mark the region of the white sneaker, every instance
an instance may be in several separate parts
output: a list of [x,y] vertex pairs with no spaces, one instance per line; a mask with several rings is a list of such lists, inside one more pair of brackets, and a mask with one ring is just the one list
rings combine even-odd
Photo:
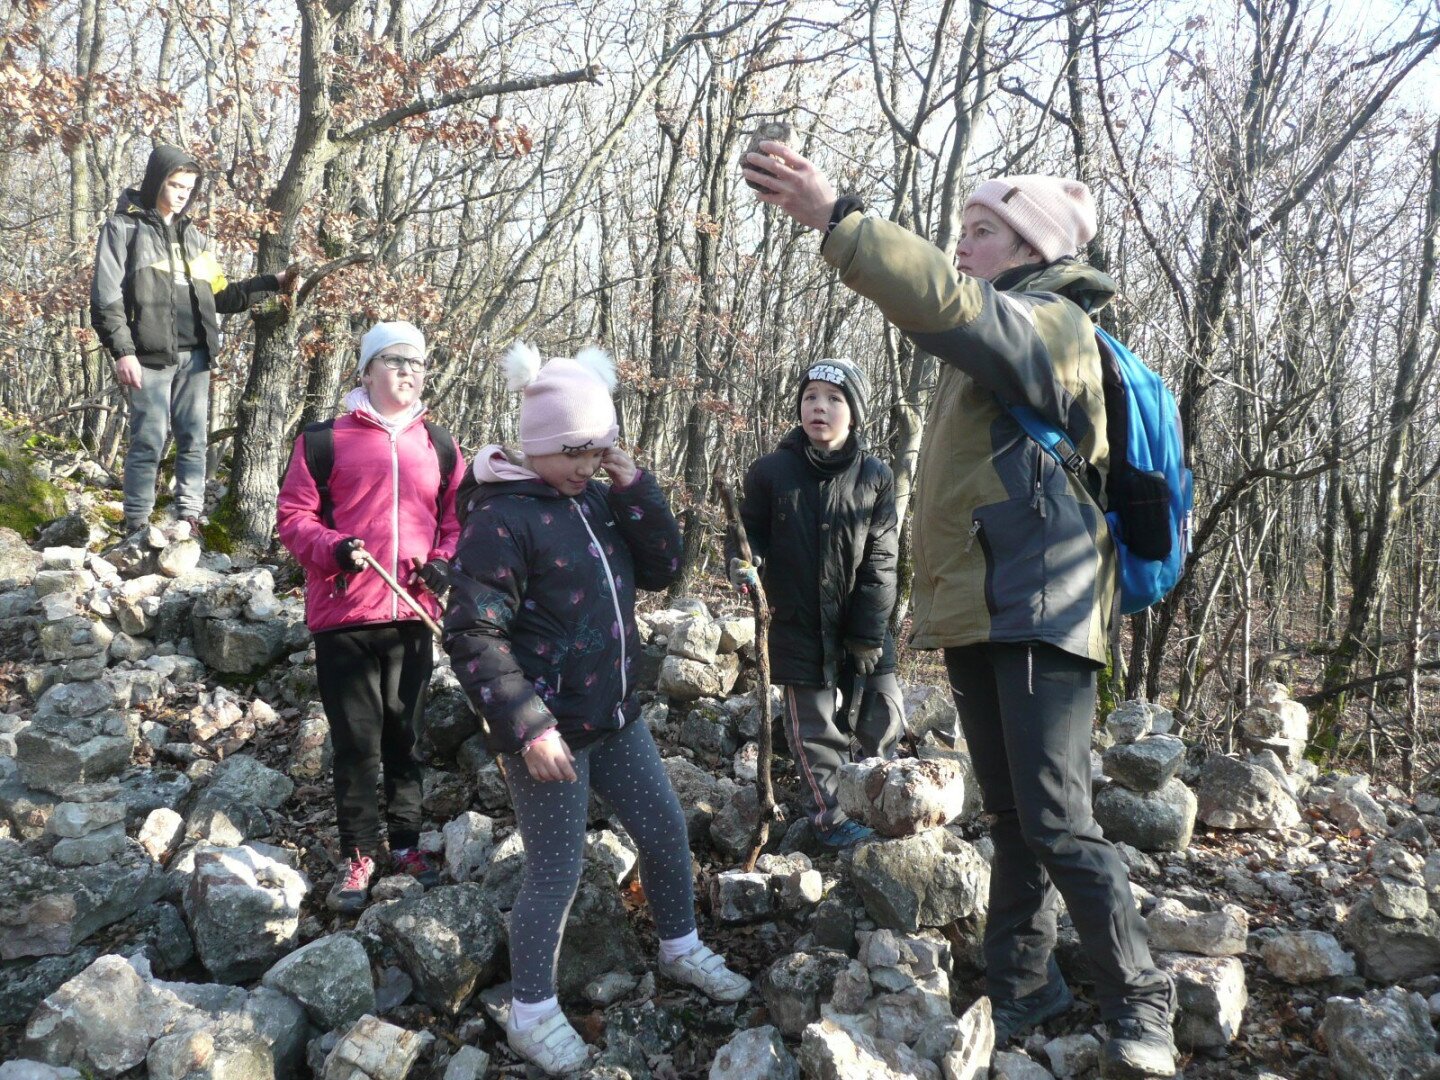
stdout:
[[658,965],[660,973],[671,980],[696,988],[713,1000],[721,1002],[737,1002],[746,996],[751,988],[750,980],[728,968],[723,957],[703,945],[674,961],[667,962],[662,959]]
[[508,1044],[514,1052],[552,1077],[580,1069],[588,1063],[589,1048],[561,1011],[557,1011],[525,1031],[516,1031],[507,1021],[506,1030]]

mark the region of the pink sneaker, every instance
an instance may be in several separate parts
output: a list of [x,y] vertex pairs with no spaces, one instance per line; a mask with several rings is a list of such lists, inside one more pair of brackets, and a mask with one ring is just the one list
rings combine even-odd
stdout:
[[392,868],[396,873],[408,875],[414,878],[427,888],[431,887],[439,883],[439,869],[428,854],[416,848],[404,848],[392,852]]
[[332,910],[343,913],[353,913],[362,910],[366,904],[375,867],[374,860],[367,856],[362,856],[357,849],[348,864],[341,868],[335,883],[327,897],[327,906]]

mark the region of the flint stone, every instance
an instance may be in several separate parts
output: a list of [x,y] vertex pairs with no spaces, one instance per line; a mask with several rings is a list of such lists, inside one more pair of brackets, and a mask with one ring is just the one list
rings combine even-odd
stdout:
[[1272,974],[1286,983],[1301,984],[1354,975],[1356,971],[1355,958],[1344,950],[1334,935],[1319,931],[1306,930],[1302,931],[1283,931],[1266,940],[1260,948],[1261,957]]
[[941,760],[893,759],[869,758],[857,763],[846,762],[840,766],[837,793],[841,808],[852,818],[862,821],[882,836],[894,838],[906,836],[947,824],[961,816],[965,806],[964,777],[958,764]]
[[920,1058],[903,1045],[870,1037],[859,1031],[848,1031],[829,1019],[808,1025],[803,1032],[798,1062],[804,1076],[818,1080],[940,1080],[940,1071],[933,1063]]
[[1334,996],[1328,999],[1320,1028],[1330,1052],[1331,1063],[1339,1080],[1391,1080],[1432,1076],[1440,1072],[1440,1055],[1435,1054],[1435,1032],[1424,999],[1419,995],[1394,986],[1372,992],[1360,1000]]
[[924,926],[940,927],[982,910],[988,889],[989,868],[975,847],[944,829],[933,829],[910,837],[861,843],[855,850],[851,868],[851,877],[868,913],[881,927],[912,932]]
[[367,1014],[357,1020],[338,1042],[325,1061],[321,1080],[404,1080],[426,1044],[420,1035],[380,1020]]
[[163,873],[136,848],[128,848],[107,863],[67,870],[56,868],[12,845],[0,846],[0,960],[69,953],[94,932],[126,917],[161,898],[166,888]]
[[504,922],[482,886],[473,882],[435,888],[421,897],[396,901],[375,913],[382,937],[395,950],[415,984],[417,997],[452,1017],[458,1013],[478,985],[490,983],[498,972],[505,941]]
[[669,655],[709,665],[714,664],[717,658],[721,641],[721,626],[710,619],[692,618],[675,628],[668,638],[667,651]]
[[1188,1049],[1216,1049],[1226,1047],[1238,1035],[1248,997],[1243,966],[1239,959],[1232,957],[1211,958],[1175,953],[1158,953],[1155,957],[1156,966],[1175,980],[1178,993],[1179,1010],[1174,1021],[1175,1038],[1178,1044]]
[[726,871],[711,877],[709,898],[712,916],[723,925],[738,925],[770,919],[774,914],[774,899],[771,892],[769,875],[759,873],[747,873],[740,871]]
[[300,905],[310,886],[304,876],[289,866],[248,846],[212,849],[198,853],[184,895],[184,908],[202,964],[218,982],[240,983],[258,977],[295,946],[298,937]]
[[1361,973],[1375,982],[1394,983],[1434,974],[1440,967],[1440,918],[1432,909],[1423,918],[1396,920],[1387,918],[1377,910],[1371,898],[1367,897],[1352,906],[1343,928],[1344,941],[1354,953]]
[[798,1035],[821,1017],[821,1004],[829,1001],[839,975],[848,968],[851,959],[845,954],[833,949],[820,948],[805,952],[798,951],[787,954],[774,961],[759,980],[759,992],[767,1007],[772,1021],[785,1034]]
[[709,1080],[800,1080],[799,1065],[784,1044],[779,1031],[774,1026],[766,1025],[739,1031],[716,1054],[708,1074]]
[[1180,739],[1167,735],[1152,735],[1130,743],[1118,744],[1105,752],[1102,758],[1105,774],[1118,783],[1136,792],[1152,792],[1160,789],[1177,775],[1185,760],[1185,745]]
[[311,1021],[322,1031],[347,1026],[375,1009],[375,995],[369,960],[363,945],[353,936],[341,933],[320,938],[281,959],[261,979],[262,984],[297,1000],[304,1008]]
[[1166,734],[1172,729],[1174,721],[1172,713],[1160,706],[1142,701],[1132,700],[1121,703],[1105,719],[1105,730],[1114,745],[1132,743],[1150,734]]
[[483,871],[494,848],[493,833],[493,822],[490,818],[472,811],[467,811],[446,824],[442,831],[444,839],[445,865],[452,881],[459,883],[472,880]]
[[1248,930],[1248,917],[1244,909],[1234,904],[1225,904],[1220,910],[1207,912],[1193,910],[1178,900],[1166,897],[1159,900],[1146,920],[1149,944],[1153,949],[1182,952],[1212,957],[1237,956],[1245,953]]
[[1300,823],[1299,808],[1295,800],[1272,774],[1263,768],[1219,754],[1210,757],[1202,768],[1198,798],[1198,817],[1210,827],[1229,829],[1278,829],[1292,827]]

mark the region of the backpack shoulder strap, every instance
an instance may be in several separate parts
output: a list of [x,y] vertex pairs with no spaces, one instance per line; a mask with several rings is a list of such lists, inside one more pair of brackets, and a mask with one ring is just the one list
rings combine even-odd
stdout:
[[330,490],[329,483],[334,464],[334,419],[309,424],[304,428],[303,437],[306,465],[317,487],[320,498],[320,514],[322,522],[329,528],[334,528],[333,501]]
[[445,499],[453,477],[458,457],[458,448],[455,440],[446,428],[427,419],[424,423],[436,455],[440,473],[440,481],[437,493],[436,534],[438,538],[443,522]]

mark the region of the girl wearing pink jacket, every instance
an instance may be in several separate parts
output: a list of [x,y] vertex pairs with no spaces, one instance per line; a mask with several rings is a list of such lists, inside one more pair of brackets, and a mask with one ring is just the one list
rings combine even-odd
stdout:
[[[361,338],[357,369],[360,385],[344,399],[345,413],[327,425],[312,425],[297,441],[277,502],[280,540],[306,571],[306,622],[314,638],[319,691],[331,729],[336,812],[343,862],[327,902],[337,912],[364,908],[380,850],[380,818],[376,789],[383,772],[388,840],[393,867],[431,884],[438,871],[417,847],[421,822],[421,770],[413,755],[416,728],[433,667],[433,642],[426,626],[371,568],[361,551],[392,573],[437,621],[458,536],[454,497],[465,468],[448,433],[424,420],[425,336],[406,321],[376,324]],[[442,483],[442,461],[449,466],[448,482]]]

